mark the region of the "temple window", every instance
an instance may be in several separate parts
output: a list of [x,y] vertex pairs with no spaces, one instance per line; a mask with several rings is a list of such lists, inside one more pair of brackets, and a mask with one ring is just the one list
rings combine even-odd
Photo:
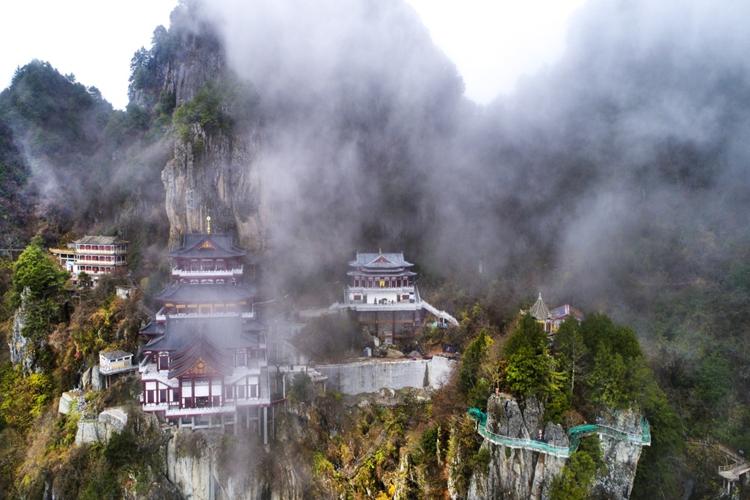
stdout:
[[236,351],[235,356],[235,366],[238,367],[242,367],[247,366],[247,352],[243,349]]
[[167,370],[169,367],[169,354],[165,352],[161,353],[159,353],[158,364],[158,369],[161,370]]

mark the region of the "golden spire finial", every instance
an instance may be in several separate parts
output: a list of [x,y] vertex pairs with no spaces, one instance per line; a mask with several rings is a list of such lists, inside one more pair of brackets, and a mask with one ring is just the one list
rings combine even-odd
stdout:
[[211,235],[211,219],[210,215],[206,217],[207,227],[206,225],[207,234]]

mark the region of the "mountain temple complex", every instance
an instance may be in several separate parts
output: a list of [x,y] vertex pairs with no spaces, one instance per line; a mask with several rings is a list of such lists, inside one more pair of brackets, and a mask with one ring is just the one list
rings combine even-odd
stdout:
[[209,234],[186,234],[182,247],[170,253],[172,282],[156,297],[161,306],[154,319],[139,332],[146,338],[140,369],[142,387],[141,402],[144,410],[181,427],[202,428],[219,427],[232,432],[248,429],[258,433],[266,444],[273,431],[275,406],[282,401],[281,382],[269,373],[266,340],[266,327],[253,306],[257,294],[255,286],[243,282],[246,252],[234,245],[231,235]]
[[380,251],[376,253],[356,253],[355,259],[349,262],[348,281],[344,296],[344,302],[333,306],[351,311],[364,330],[372,336],[376,336],[387,344],[410,339],[423,328],[428,314],[433,315],[439,325],[459,324],[448,312],[438,310],[422,299],[416,284],[416,273],[411,270],[414,264],[405,260],[403,253],[384,253]]

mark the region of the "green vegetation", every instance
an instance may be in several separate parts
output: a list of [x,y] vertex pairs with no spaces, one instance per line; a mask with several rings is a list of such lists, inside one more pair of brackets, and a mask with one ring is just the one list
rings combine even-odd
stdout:
[[590,497],[590,490],[596,474],[604,467],[599,439],[594,436],[583,440],[577,451],[572,454],[562,473],[553,480],[550,496],[551,500],[584,500]]
[[490,383],[481,366],[487,362],[490,348],[493,342],[485,329],[481,329],[479,334],[474,340],[470,342],[463,356],[458,378],[458,385],[463,394],[465,394],[470,404],[475,405],[484,405],[491,390]]
[[210,82],[201,88],[191,100],[180,105],[174,110],[173,122],[177,135],[182,141],[192,143],[194,154],[200,154],[205,146],[203,136],[195,133],[198,129],[210,137],[220,134],[229,135],[239,119],[242,122],[253,119],[257,105],[257,98],[251,89],[246,86],[231,80]]
[[[39,497],[50,470],[54,470],[55,491],[71,492],[62,496],[86,498],[118,497],[123,472],[155,470],[151,460],[159,460],[155,450],[156,443],[141,440],[155,439],[156,433],[135,414],[131,417],[140,437],[134,438],[135,427],[113,438],[107,446],[72,447],[78,421],[76,410],[67,416],[58,416],[52,404],[61,390],[73,387],[85,367],[94,365],[102,348],[119,348],[134,351],[137,332],[143,317],[135,300],[122,301],[114,297],[114,281],[104,278],[94,290],[81,290],[74,310],[64,286],[68,276],[44,250],[39,239],[34,239],[11,266],[4,262],[0,268],[0,292],[4,292],[7,308],[3,313],[5,335],[9,334],[9,316],[13,308],[21,307],[24,324],[21,334],[28,339],[26,354],[31,358],[25,372],[22,364],[13,366],[2,356],[0,363],[0,488],[19,497]],[[120,405],[133,400],[134,390],[127,377],[105,391],[86,399],[92,412],[106,405]],[[134,466],[132,457],[143,453],[146,462]]]
[[288,396],[291,402],[296,402],[307,403],[311,402],[315,395],[315,390],[311,378],[305,373],[300,373],[295,375],[291,382],[291,385],[288,391]]
[[504,383],[512,393],[524,398],[534,396],[548,408],[546,418],[554,417],[559,418],[560,414],[567,408],[567,403],[564,399],[563,373],[557,371],[557,360],[550,355],[548,347],[549,342],[540,325],[530,315],[524,315],[519,320],[518,324],[509,338],[505,346],[504,355],[507,361],[504,372]]
[[174,124],[178,135],[185,143],[192,139],[197,140],[192,133],[192,125],[199,125],[207,134],[226,133],[231,129],[232,119],[223,111],[222,107],[225,103],[225,97],[222,91],[214,85],[210,84],[201,89],[192,100],[177,107],[174,113]]
[[69,276],[67,272],[63,271],[59,267],[43,248],[41,240],[37,238],[25,249],[14,264],[12,285],[10,299],[13,307],[21,306],[21,298],[24,293],[28,294],[27,299],[31,301],[43,301],[50,302],[58,300],[64,285]]
[[0,430],[10,426],[19,432],[24,433],[29,430],[35,420],[40,417],[47,408],[48,403],[52,400],[54,387],[51,378],[43,373],[32,373],[25,376],[19,366],[13,366],[9,363],[4,363],[0,368]]
[[26,355],[29,359],[28,368],[41,368],[49,370],[53,367],[52,353],[47,342],[47,337],[58,322],[62,320],[63,306],[65,298],[63,288],[69,274],[61,270],[41,246],[41,241],[37,238],[24,250],[15,263],[13,269],[13,276],[8,298],[12,308],[23,308],[23,327],[19,333],[28,340]]

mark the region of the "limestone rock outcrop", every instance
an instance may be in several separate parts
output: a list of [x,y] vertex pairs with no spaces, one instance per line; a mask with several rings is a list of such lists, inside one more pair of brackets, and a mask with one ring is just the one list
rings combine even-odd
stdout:
[[[593,488],[594,497],[604,497],[615,500],[623,500],[629,498],[632,489],[638,463],[642,450],[642,446],[601,435],[601,444],[606,470],[596,476]],[[641,415],[629,409],[628,411],[618,411],[603,417],[599,423],[611,426],[635,434],[641,433]]]
[[[549,499],[553,479],[561,473],[566,464],[567,459],[523,449],[516,449],[495,444],[486,439],[481,446],[488,450],[491,457],[487,471],[475,471],[471,478],[467,497],[471,499],[505,498],[514,499]],[[487,404],[487,429],[495,434],[522,439],[538,439],[540,435],[545,443],[560,447],[568,447],[570,443],[566,430],[560,425],[550,422],[544,423],[544,409],[542,404],[534,398],[527,400],[522,408],[516,400],[506,395],[498,394],[490,397]],[[602,433],[600,439],[605,469],[596,476],[591,493],[595,498],[628,499],[631,492],[642,447],[637,444],[613,438]],[[614,412],[601,418],[597,423],[635,434],[640,434],[641,415],[631,410]]]
[[[222,437],[220,433],[203,432],[183,429],[174,431],[167,445],[166,456],[167,476],[171,484],[175,485],[183,497],[198,500],[210,500],[214,498],[229,498],[241,500],[256,500],[261,498],[274,500],[303,498],[304,492],[296,473],[292,463],[281,463],[280,469],[283,473],[274,477],[272,483],[260,473],[252,460],[259,460],[263,450],[257,449],[258,453],[249,453],[230,459],[232,471],[224,470],[227,465],[221,457]],[[192,446],[184,446],[185,442],[192,442]],[[284,458],[280,455],[277,459],[283,462]]]
[[[471,478],[467,497],[471,499],[498,498],[539,499],[548,497],[552,481],[562,470],[567,460],[522,449],[513,449],[495,445],[486,440],[481,446],[488,449],[491,456],[488,471],[476,471]],[[491,432],[515,438],[529,439],[538,437],[541,430],[546,442],[559,446],[568,446],[567,435],[560,425],[549,422],[544,426],[544,409],[542,404],[534,398],[527,400],[523,410],[515,399],[502,394],[491,396],[488,401],[488,414],[487,427]]]
[[28,289],[21,293],[21,304],[16,310],[14,314],[12,327],[8,341],[10,356],[10,360],[13,364],[20,365],[25,373],[29,373],[35,370],[35,365],[34,346],[31,340],[25,336],[23,332],[27,321],[28,298],[29,294]]
[[255,145],[249,143],[249,136],[234,137],[221,132],[209,134],[196,123],[192,128],[190,140],[176,139],[173,155],[162,171],[162,179],[166,194],[166,209],[170,224],[170,243],[175,244],[181,235],[206,229],[206,216],[211,216],[213,230],[223,232],[236,232],[242,246],[256,252],[262,250],[265,243],[260,205],[260,182],[257,170],[253,165]]

